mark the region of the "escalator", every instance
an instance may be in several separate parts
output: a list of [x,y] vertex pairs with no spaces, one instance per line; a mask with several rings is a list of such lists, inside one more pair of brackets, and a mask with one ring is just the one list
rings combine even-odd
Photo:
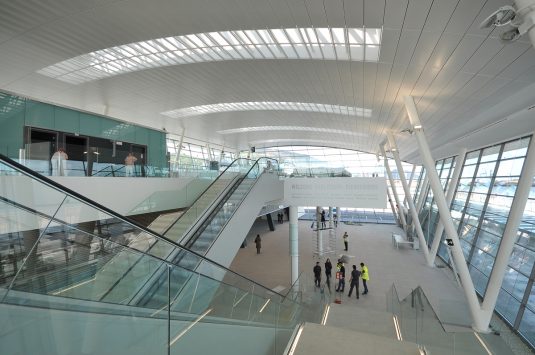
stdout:
[[[204,206],[203,218],[198,218],[186,232],[182,232],[181,245],[201,255],[205,255],[227,224],[264,171],[266,165],[274,165],[267,163],[270,159],[262,158],[256,161],[245,173],[236,175],[224,193],[213,201],[211,206]],[[165,283],[165,275],[160,271],[154,273],[153,277],[147,283],[132,299],[131,303],[145,306],[160,302],[159,299],[165,296],[162,288]],[[194,269],[198,267],[199,260],[184,252],[176,252],[168,255],[167,259],[188,269]],[[170,239],[175,238],[177,230],[184,230],[176,227],[184,218],[180,218],[178,222],[162,235]],[[188,276],[176,274],[172,285],[186,285]],[[189,210],[184,214],[187,218]],[[204,200],[202,195],[198,200]]]
[[[210,260],[205,257],[143,227],[47,179],[0,155],[0,204],[2,222],[0,236],[11,247],[0,250],[0,315],[4,321],[0,329],[0,353],[147,353],[147,344],[156,353],[181,353],[202,349],[220,353],[222,344],[229,347],[225,352],[239,354],[251,353],[249,345],[229,340],[245,334],[251,336],[259,352],[269,354],[281,353],[296,325],[303,321],[303,305],[292,299],[276,293]],[[246,194],[246,185],[242,185],[247,176],[241,177],[217,204],[222,208],[212,209],[210,221],[228,218],[229,206],[238,203],[237,194]],[[152,275],[165,275],[158,278],[159,288],[145,305],[132,302],[132,295],[138,294],[153,279]],[[165,255],[181,255],[184,260],[195,260],[195,269],[160,256]],[[110,235],[101,233],[96,224],[112,219],[116,221]],[[203,233],[191,235],[188,240],[204,240],[204,228]]]

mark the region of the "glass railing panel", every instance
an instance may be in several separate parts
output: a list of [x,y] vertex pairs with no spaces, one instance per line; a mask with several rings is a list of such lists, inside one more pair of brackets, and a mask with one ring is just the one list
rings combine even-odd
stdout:
[[[12,202],[3,195],[0,207],[4,212],[1,228],[8,234],[17,233],[21,247],[11,278],[4,277],[0,288],[3,302],[38,306],[46,303],[50,308],[89,313],[87,322],[94,324],[92,313],[128,316],[108,321],[93,330],[92,326],[87,338],[101,340],[107,335],[132,329],[137,333],[121,337],[121,341],[128,340],[130,345],[123,344],[127,348],[138,341],[141,333],[143,339],[157,328],[159,335],[153,335],[162,344],[160,336],[167,331],[166,313],[170,309],[173,315],[172,334],[177,335],[194,322],[201,322],[200,317],[211,317],[210,322],[221,324],[261,324],[273,339],[276,335],[275,329],[292,329],[304,313],[301,308],[306,307],[289,298],[285,298],[225,268],[160,238],[150,232],[132,224],[125,219],[102,207],[94,206],[72,193],[62,191],[32,175],[35,193],[39,194],[42,189],[51,189],[64,196],[53,209],[53,217]],[[142,325],[132,323],[132,317],[157,320],[150,330],[140,333]],[[7,175],[18,177],[8,166],[1,170]],[[174,266],[169,260],[176,257],[180,264]],[[58,339],[72,340],[64,334]],[[37,259],[33,260],[30,254],[34,251]],[[11,185],[2,183],[2,190]],[[163,349],[155,345],[156,352]],[[62,326],[68,323],[57,320]],[[30,179],[30,174],[20,178]],[[6,264],[2,253],[2,265]],[[8,232],[11,227],[18,231]],[[237,303],[237,296],[243,300]]]

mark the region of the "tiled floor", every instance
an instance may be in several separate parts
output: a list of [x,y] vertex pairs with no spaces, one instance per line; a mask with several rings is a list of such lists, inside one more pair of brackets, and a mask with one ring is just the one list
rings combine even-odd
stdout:
[[[334,265],[336,260],[343,252],[342,234],[347,231],[349,235],[349,250],[346,254],[351,258],[345,269],[350,270],[352,264],[367,263],[370,276],[368,295],[361,295],[359,300],[347,297],[347,291],[341,296],[342,304],[331,304],[331,312],[327,325],[358,331],[363,331],[362,324],[355,324],[355,314],[365,312],[369,313],[386,311],[387,293],[394,282],[402,300],[415,288],[421,286],[438,316],[451,330],[468,332],[470,323],[469,311],[463,292],[456,283],[449,268],[429,268],[426,264],[422,252],[406,246],[395,249],[390,241],[392,233],[403,233],[397,226],[372,224],[354,225],[339,224],[337,232],[336,251],[320,259],[322,267],[325,259],[329,257]],[[269,231],[266,220],[257,220],[247,237],[248,243],[246,248],[240,249],[231,266],[232,269],[270,288],[286,288],[280,293],[285,293],[290,285],[289,222],[282,224],[275,224],[276,231]],[[318,258],[313,254],[316,247],[316,234],[310,227],[310,221],[299,221],[299,271],[308,274],[311,281],[312,269]],[[368,325],[375,329],[372,333],[392,338],[392,329],[380,322]],[[513,344],[518,344],[516,354],[529,354],[530,350],[513,335]],[[253,241],[257,233],[262,237],[261,254],[257,254]],[[324,231],[324,244],[326,249],[328,242],[327,231]]]

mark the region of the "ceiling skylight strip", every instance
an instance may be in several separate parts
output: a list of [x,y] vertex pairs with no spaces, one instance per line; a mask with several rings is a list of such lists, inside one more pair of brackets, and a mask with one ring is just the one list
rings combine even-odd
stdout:
[[314,103],[284,102],[236,102],[234,103],[222,103],[189,107],[163,112],[161,114],[174,118],[180,118],[200,115],[212,113],[242,111],[259,111],[263,110],[270,111],[290,111],[313,112],[367,117],[371,117],[372,111],[364,108]]
[[382,28],[284,28],[276,29],[241,30],[191,34],[179,36],[154,39],[107,48],[78,56],[41,69],[38,73],[67,82],[75,84],[104,78],[120,74],[152,68],[183,64],[232,60],[273,59],[333,60],[378,62],[379,58],[382,32]]
[[345,130],[315,127],[297,126],[259,126],[255,127],[244,127],[232,129],[223,130],[216,132],[223,135],[241,133],[253,132],[274,131],[303,131],[321,133],[327,133],[347,135],[360,136],[364,136],[367,134],[357,132],[353,132]]

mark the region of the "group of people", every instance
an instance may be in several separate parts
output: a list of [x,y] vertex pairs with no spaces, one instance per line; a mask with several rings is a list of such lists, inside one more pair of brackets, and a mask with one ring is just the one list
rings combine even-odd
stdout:
[[282,212],[278,212],[280,213],[277,213],[278,221],[279,224],[283,224],[284,220],[284,214]]
[[[362,279],[363,287],[364,289],[362,293],[364,295],[368,293],[367,281],[369,281],[369,276],[368,267],[362,261],[358,270],[356,265],[352,265],[352,268],[350,280],[350,289],[348,295],[350,298],[354,288],[356,291],[356,298],[359,299],[359,279]],[[335,292],[344,292],[345,286],[345,267],[343,261],[339,259],[336,266],[338,282]],[[319,262],[317,262],[313,269],[316,287],[321,287],[321,278],[322,270]],[[327,284],[330,285],[330,281],[332,274],[332,263],[328,257],[324,264]]]

